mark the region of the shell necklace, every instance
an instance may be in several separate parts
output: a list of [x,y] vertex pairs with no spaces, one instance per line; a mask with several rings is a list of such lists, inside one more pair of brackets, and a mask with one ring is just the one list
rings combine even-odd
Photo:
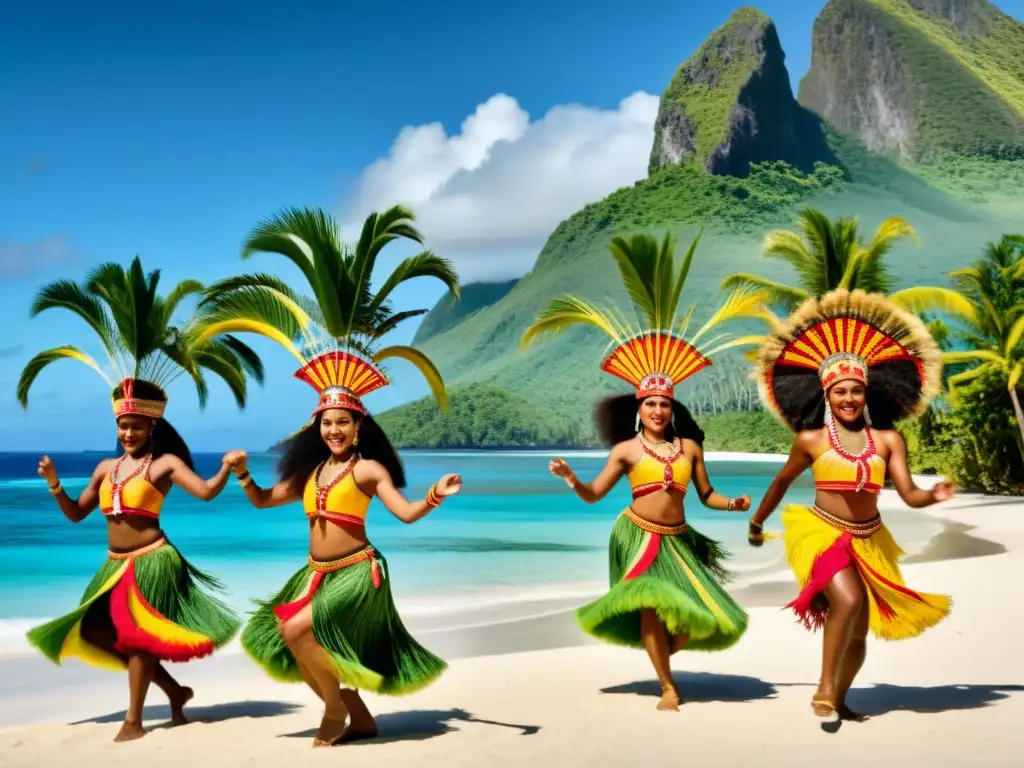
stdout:
[[145,471],[147,472],[152,460],[152,454],[148,454],[140,461],[132,472],[125,478],[119,481],[114,478],[120,473],[121,465],[127,454],[122,454],[109,473],[112,495],[112,510],[111,515],[116,517],[122,515],[122,491],[125,485]]

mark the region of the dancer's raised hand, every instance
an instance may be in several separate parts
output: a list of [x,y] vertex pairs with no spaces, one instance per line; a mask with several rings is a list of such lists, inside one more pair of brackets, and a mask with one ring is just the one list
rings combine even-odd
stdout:
[[455,495],[461,490],[462,484],[462,478],[457,474],[445,474],[434,486],[436,494],[441,497],[447,497]]
[[58,476],[56,470],[52,461],[48,455],[43,455],[38,464],[37,473],[46,480],[48,484],[52,486],[57,484],[58,480]]

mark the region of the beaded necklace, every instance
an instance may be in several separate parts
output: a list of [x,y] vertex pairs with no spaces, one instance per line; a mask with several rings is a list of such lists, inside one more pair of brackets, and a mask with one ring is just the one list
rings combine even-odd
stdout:
[[127,454],[122,454],[110,471],[108,476],[111,485],[112,495],[112,510],[111,515],[118,516],[122,514],[122,490],[124,486],[144,471],[148,471],[152,458],[152,454],[147,454],[127,477],[120,481],[116,480],[115,476],[119,474],[122,463]]
[[351,473],[358,458],[357,454],[353,454],[342,470],[325,486],[321,488],[320,483],[320,476],[328,461],[322,462],[317,469],[314,480],[317,510],[318,516],[326,512],[326,504],[330,491],[345,477]]
[[674,444],[674,451],[670,456],[665,457],[656,452],[647,442],[642,432],[639,435],[641,446],[646,454],[664,465],[663,480],[666,485],[671,484],[674,478],[672,465],[683,453],[683,444],[681,440],[676,447]]
[[835,421],[830,419],[827,425],[827,430],[831,447],[842,458],[855,464],[857,473],[856,478],[857,485],[856,491],[861,491],[869,478],[870,474],[869,459],[876,454],[876,450],[871,428],[865,424],[864,430],[865,434],[865,445],[858,454],[852,454],[843,447]]

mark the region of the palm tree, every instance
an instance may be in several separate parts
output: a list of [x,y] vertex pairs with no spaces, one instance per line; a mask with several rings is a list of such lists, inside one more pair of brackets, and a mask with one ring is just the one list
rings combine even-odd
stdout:
[[833,290],[841,288],[886,294],[890,301],[912,312],[941,311],[969,318],[971,310],[969,303],[955,290],[937,287],[917,287],[891,292],[894,281],[883,259],[899,240],[907,238],[917,240],[917,233],[907,221],[898,217],[889,218],[879,225],[868,244],[864,245],[858,230],[858,219],[841,218],[834,222],[818,210],[809,208],[798,213],[800,232],[778,230],[767,233],[762,248],[763,255],[788,262],[798,273],[798,285],[790,286],[748,273],[728,275],[722,282],[722,290],[742,288],[763,291],[766,296],[765,310],[788,314],[806,299],[820,297]]
[[33,317],[46,310],[60,308],[72,312],[88,324],[97,335],[118,381],[111,380],[93,357],[74,346],[66,345],[42,351],[32,358],[21,373],[17,388],[17,397],[22,407],[27,407],[29,391],[40,372],[50,364],[61,359],[75,359],[85,363],[101,374],[112,388],[125,376],[166,383],[181,373],[187,373],[195,383],[201,407],[206,405],[209,391],[204,369],[223,379],[231,390],[239,407],[244,407],[247,396],[247,373],[262,384],[264,370],[255,351],[230,334],[214,341],[200,339],[202,324],[195,316],[180,328],[172,324],[174,315],[184,298],[202,293],[204,286],[195,280],[185,280],[175,286],[165,298],[158,295],[159,269],[145,274],[140,259],[136,256],[128,269],[114,262],[103,263],[92,270],[82,284],[64,279],[46,285],[35,296],[29,313]]
[[[615,237],[608,244],[622,279],[623,284],[644,329],[671,331],[683,336],[696,307],[692,305],[682,317],[676,315],[696,249],[701,237],[700,232],[691,244],[678,268],[675,261],[675,242],[670,232],[659,242],[650,234],[636,234],[629,238]],[[602,309],[570,294],[554,297],[521,337],[521,346],[525,348],[541,335],[559,333],[574,325],[588,325],[603,330],[613,339],[621,341],[631,335],[630,324],[608,309]],[[730,318],[755,316],[764,298],[763,291],[742,287],[733,292],[689,341],[695,348],[704,334]],[[708,356],[733,346],[750,343],[749,337],[723,342],[720,336],[711,341],[720,343],[715,349],[701,353]]]
[[301,360],[305,359],[295,343],[299,341],[315,346],[309,327],[314,325],[330,340],[350,346],[380,361],[396,357],[410,362],[421,372],[442,408],[447,406],[447,396],[441,375],[427,355],[410,346],[394,345],[378,348],[380,340],[404,321],[428,312],[428,308],[394,312],[390,299],[394,290],[403,283],[419,277],[431,277],[443,282],[457,300],[460,294],[459,280],[450,262],[426,250],[401,261],[376,292],[370,285],[377,258],[385,245],[402,238],[423,245],[423,237],[413,225],[414,215],[409,209],[397,205],[381,213],[372,213],[365,219],[359,240],[352,248],[343,244],[336,221],[322,209],[286,209],[259,223],[246,238],[241,255],[245,260],[258,252],[282,255],[300,269],[314,297],[298,295],[278,277],[264,273],[244,274],[210,286],[201,303],[206,338],[229,332],[251,332],[270,337],[284,346]]
[[1024,371],[1024,252],[1020,249],[1021,236],[1004,236],[999,243],[987,243],[984,256],[968,267],[950,273],[960,293],[973,306],[974,316],[960,336],[969,349],[943,352],[943,363],[981,363],[976,366],[949,378],[951,394],[955,397],[963,386],[989,372],[996,372],[1007,377],[1007,387],[1021,435],[1024,451],[1024,416],[1018,392],[1019,385]]

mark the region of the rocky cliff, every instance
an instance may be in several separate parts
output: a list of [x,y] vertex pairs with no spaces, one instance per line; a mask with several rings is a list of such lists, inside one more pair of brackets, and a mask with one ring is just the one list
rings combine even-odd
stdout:
[[926,162],[948,152],[1005,156],[1024,153],[1024,25],[1000,12],[985,0],[830,0],[814,23],[811,69],[800,84],[799,101],[841,131],[861,139],[870,150],[884,153],[902,162]]
[[718,30],[678,69],[661,99],[649,167],[650,173],[666,165],[694,163],[707,173],[742,177],[748,174],[751,163],[780,159],[808,171],[817,160],[834,163],[813,120],[808,120],[793,97],[784,54],[773,22],[756,9],[743,8]]

